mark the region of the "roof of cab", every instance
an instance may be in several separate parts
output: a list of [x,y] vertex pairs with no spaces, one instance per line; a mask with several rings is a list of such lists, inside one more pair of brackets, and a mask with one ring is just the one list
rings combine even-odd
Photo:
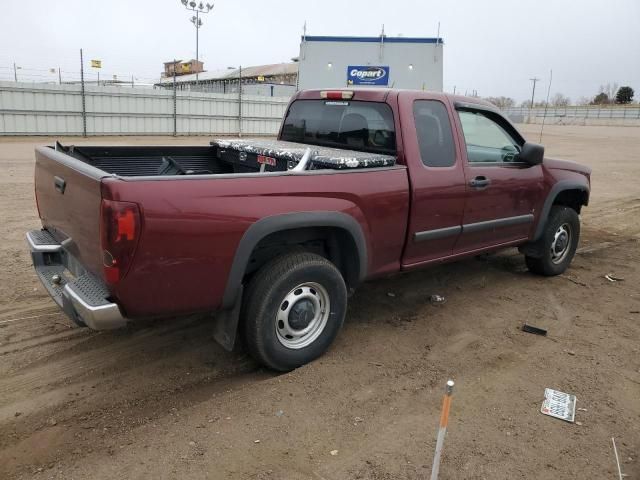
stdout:
[[352,87],[347,87],[343,88],[330,88],[302,90],[297,93],[293,99],[319,99],[321,92],[330,91],[351,91],[355,92],[354,97],[355,101],[359,99],[369,101],[386,101],[389,94],[394,93],[402,94],[403,92],[424,94],[425,97],[436,99],[443,99],[448,98],[453,102],[459,104],[472,104],[495,110],[496,108],[493,104],[477,97],[469,97],[439,92],[405,89],[392,88]]

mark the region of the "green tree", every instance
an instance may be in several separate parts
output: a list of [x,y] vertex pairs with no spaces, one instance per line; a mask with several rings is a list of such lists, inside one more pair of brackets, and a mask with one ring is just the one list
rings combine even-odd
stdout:
[[634,92],[633,88],[629,86],[622,86],[617,91],[615,99],[616,103],[621,104],[629,104],[633,100]]
[[608,104],[609,102],[609,96],[604,92],[599,92],[594,98],[592,102],[592,104],[597,105]]

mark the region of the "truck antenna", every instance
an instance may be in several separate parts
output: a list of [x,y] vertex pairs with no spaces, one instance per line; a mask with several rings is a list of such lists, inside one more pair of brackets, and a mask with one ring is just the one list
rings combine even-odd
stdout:
[[549,82],[547,95],[545,104],[545,108],[541,127],[540,136],[539,142],[541,143],[542,141],[543,131],[545,123],[548,106],[551,87],[553,75],[552,68],[550,71],[550,78]]

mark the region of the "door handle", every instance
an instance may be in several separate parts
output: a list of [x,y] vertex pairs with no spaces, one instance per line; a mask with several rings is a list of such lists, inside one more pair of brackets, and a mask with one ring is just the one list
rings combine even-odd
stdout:
[[63,178],[56,176],[55,175],[54,180],[55,189],[58,191],[62,194],[64,194],[66,187],[66,182]]
[[477,176],[469,182],[469,185],[474,188],[483,188],[488,186],[491,184],[491,180],[488,178],[484,176]]

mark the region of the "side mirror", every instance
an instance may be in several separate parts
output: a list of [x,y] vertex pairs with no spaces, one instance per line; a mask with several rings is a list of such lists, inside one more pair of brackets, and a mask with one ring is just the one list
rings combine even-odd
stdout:
[[518,156],[518,160],[522,162],[526,163],[530,165],[537,165],[542,164],[544,157],[544,146],[535,143],[525,142]]

